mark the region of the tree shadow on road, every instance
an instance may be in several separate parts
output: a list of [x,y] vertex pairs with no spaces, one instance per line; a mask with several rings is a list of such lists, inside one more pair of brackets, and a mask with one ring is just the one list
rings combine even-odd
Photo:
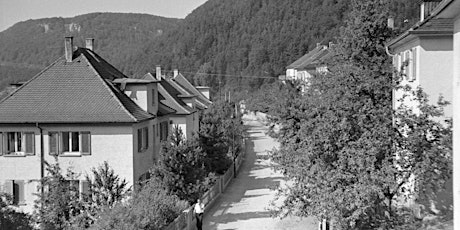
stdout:
[[[270,217],[270,211],[267,210],[269,203],[265,204],[263,209],[254,211],[254,204],[250,202],[258,202],[265,199],[260,196],[270,196],[273,188],[278,187],[280,183],[285,178],[268,170],[272,167],[268,159],[260,156],[262,150],[256,152],[254,142],[262,139],[266,139],[267,145],[274,141],[270,139],[267,139],[262,132],[262,135],[250,135],[247,140],[246,145],[246,156],[237,176],[229,185],[226,190],[218,199],[210,210],[205,214],[204,225],[204,229],[217,229],[218,224],[224,224],[241,220],[247,220],[257,218],[266,218]],[[258,143],[259,148],[265,143]],[[256,129],[266,130],[259,127]],[[261,205],[259,202],[255,204]]]

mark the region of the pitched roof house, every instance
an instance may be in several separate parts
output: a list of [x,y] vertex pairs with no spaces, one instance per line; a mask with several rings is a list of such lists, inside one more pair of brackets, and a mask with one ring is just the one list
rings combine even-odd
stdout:
[[286,67],[286,72],[285,79],[280,80],[297,80],[306,81],[314,74],[327,72],[326,60],[330,57],[330,52],[329,48],[334,44],[330,43],[329,42],[329,46],[322,45],[318,43],[316,47],[312,50],[292,63]]
[[[448,118],[454,116],[454,125],[454,141],[454,156],[458,154],[460,148],[455,148],[456,146],[460,146],[458,119],[460,110],[458,105],[459,97],[458,93],[460,88],[456,84],[452,84],[452,79],[457,82],[460,71],[460,38],[455,34],[460,34],[460,21],[457,19],[460,14],[460,0],[422,0],[420,10],[420,21],[387,44],[388,51],[393,57],[393,64],[399,72],[400,70],[404,78],[399,83],[410,86],[414,89],[420,86],[429,97],[429,103],[435,104],[441,94],[447,101],[454,102],[454,107],[448,105],[445,109],[445,117]],[[446,191],[440,192],[434,199],[427,201],[420,201],[427,208],[434,212],[449,210],[452,205],[452,182],[455,194],[460,195],[460,182],[451,179],[447,184]],[[413,108],[416,104],[410,97],[405,98],[403,102],[398,102],[399,99],[403,98],[403,92],[399,91],[394,91],[394,107],[397,107],[403,103]],[[454,159],[454,179],[456,174],[460,176],[460,172],[455,165],[459,165],[460,161],[455,162],[455,156]],[[455,200],[454,208],[457,207],[457,217],[460,217],[460,211],[458,208],[460,204],[460,200]],[[454,226],[460,225],[460,221]]]
[[156,72],[156,77],[149,73],[144,76],[143,79],[156,79],[159,83],[158,87],[161,103],[163,103],[177,112],[169,116],[169,124],[175,125],[182,130],[186,138],[190,138],[195,133],[199,130],[199,113],[213,103],[197,89],[181,74],[175,69],[173,78],[162,75],[161,67],[157,65]]
[[[460,153],[460,0],[442,0],[433,10],[425,20],[428,21],[446,20],[453,24],[452,29],[452,53],[442,58],[452,58],[452,66],[449,67],[452,69],[452,74],[447,77],[446,79],[442,78],[442,81],[446,81],[447,83],[452,85],[451,91],[452,99],[453,135],[453,185],[454,205],[453,203],[454,211],[454,226],[456,230],[460,224],[460,180],[457,179],[460,178]],[[442,77],[438,75],[432,77]]]
[[159,121],[176,111],[158,101],[158,81],[141,81],[128,78],[98,55],[91,49],[93,40],[89,39],[87,48],[74,49],[72,37],[65,37],[65,55],[43,70],[0,102],[0,190],[14,195],[14,204],[24,211],[31,212],[38,182],[45,174],[45,162],[53,163],[58,161],[64,173],[68,168],[79,174],[78,180],[82,191],[86,188],[85,174],[106,160],[119,176],[125,179],[132,185],[136,186],[138,182],[147,176],[148,171],[153,164],[159,147]]
[[[429,96],[430,103],[436,104],[439,96],[443,96],[445,100],[452,101],[452,88],[451,79],[453,68],[453,58],[452,54],[453,50],[453,20],[446,18],[433,18],[428,16],[434,8],[441,0],[423,0],[421,7],[421,20],[409,29],[388,43],[389,52],[393,54],[393,62],[395,67],[403,73],[404,77],[401,83],[415,88],[420,86]],[[396,91],[394,106],[398,108],[399,104],[398,99],[402,97],[402,91]],[[447,106],[444,114],[448,117],[452,117],[452,106]],[[414,107],[416,103],[407,96],[404,104]]]

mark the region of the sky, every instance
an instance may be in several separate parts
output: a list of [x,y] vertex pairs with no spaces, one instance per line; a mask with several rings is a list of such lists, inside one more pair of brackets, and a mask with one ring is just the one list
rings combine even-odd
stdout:
[[4,30],[16,23],[21,21],[25,21],[29,19],[34,19],[54,17],[73,17],[79,15],[95,12],[113,12],[136,13],[143,13],[165,17],[180,18],[184,18],[195,9],[208,0],[0,0],[0,31]]

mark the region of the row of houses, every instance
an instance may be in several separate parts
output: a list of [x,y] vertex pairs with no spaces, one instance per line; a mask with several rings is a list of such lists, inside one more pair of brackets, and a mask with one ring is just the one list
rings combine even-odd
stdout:
[[211,105],[208,87],[195,87],[181,74],[175,69],[172,77],[162,74],[161,66],[156,66],[156,73],[148,73],[141,79],[129,78],[93,51],[94,39],[87,39],[84,47],[74,47],[73,37],[65,37],[65,54],[30,80],[22,84],[12,93],[0,102],[0,190],[11,194],[18,209],[27,212],[32,212],[40,179],[46,175],[45,163],[59,163],[64,173],[69,169],[76,173],[81,192],[88,188],[84,178],[91,168],[97,167],[106,161],[120,177],[126,179],[130,185],[136,187],[140,181],[149,177],[148,172],[158,157],[161,141],[165,141],[173,126],[179,127],[187,139],[199,130],[199,113]]
[[[444,118],[453,118],[453,144],[454,172],[446,191],[438,195],[439,197],[431,202],[427,208],[434,212],[451,209],[454,201],[455,213],[455,226],[460,226],[460,188],[460,133],[460,0],[420,0],[420,21],[386,44],[389,58],[392,58],[394,67],[402,72],[403,78],[401,84],[410,86],[414,90],[420,87],[427,93],[430,104],[437,104],[440,95],[451,104],[445,107]],[[286,75],[280,76],[280,80],[299,80],[308,82],[308,78],[316,74],[321,74],[327,72],[327,60],[331,55],[329,46],[318,44],[315,48],[288,66],[286,71]],[[397,108],[400,104],[399,100],[403,97],[403,91],[394,91],[393,106]],[[402,103],[414,108],[417,103],[409,98]],[[393,25],[392,20],[389,20],[389,26]]]

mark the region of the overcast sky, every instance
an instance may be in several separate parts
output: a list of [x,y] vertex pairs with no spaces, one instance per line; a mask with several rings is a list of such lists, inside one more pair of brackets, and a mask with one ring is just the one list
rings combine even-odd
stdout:
[[153,15],[176,18],[183,18],[190,13],[196,8],[208,0],[0,0],[0,32],[18,22],[30,19],[35,19],[53,17],[72,17],[78,15],[94,12],[114,12],[137,13],[145,13]]

